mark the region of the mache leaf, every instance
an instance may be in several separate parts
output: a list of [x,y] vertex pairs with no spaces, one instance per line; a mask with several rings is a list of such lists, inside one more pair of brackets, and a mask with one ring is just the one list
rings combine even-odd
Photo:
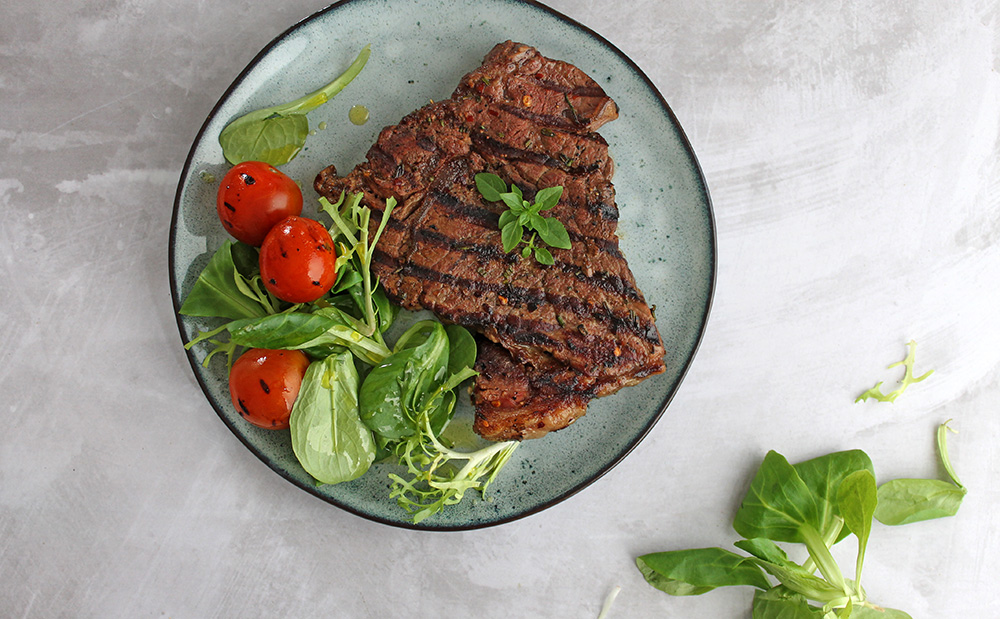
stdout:
[[766,455],[736,515],[733,527],[739,534],[748,539],[759,537],[788,542],[804,542],[802,527],[807,525],[816,527],[820,521],[816,497],[794,469],[782,455],[770,450]]
[[252,111],[231,121],[220,133],[219,140],[226,160],[233,164],[252,160],[265,162],[278,167],[289,162],[301,151],[309,132],[306,113],[318,107],[340,92],[361,72],[370,55],[370,47],[366,45],[345,72],[318,90],[290,102]]
[[375,445],[371,431],[360,421],[358,407],[358,376],[351,352],[344,351],[321,361],[312,362],[307,370],[290,416],[290,431],[293,450],[302,467],[321,484],[334,484],[355,479],[367,471],[374,459]]
[[865,553],[872,526],[872,519],[875,512],[878,500],[876,483],[874,475],[869,470],[859,470],[849,475],[840,483],[837,493],[837,503],[845,524],[858,538],[858,551],[856,565],[855,581],[860,582]]
[[[231,320],[262,317],[269,313],[260,300],[248,294],[244,275],[240,271],[234,258],[234,244],[227,239],[213,255],[198,277],[179,311],[181,315],[226,318]],[[241,250],[235,249],[235,256],[242,256]]]
[[636,563],[639,570],[650,585],[671,595],[680,596],[699,595],[721,586],[735,586],[748,585],[763,589],[769,588],[771,584],[761,570],[749,559],[720,548],[702,548],[654,553],[637,557]]
[[878,488],[879,503],[874,515],[879,522],[893,526],[952,516],[957,513],[966,494],[966,490],[941,480],[925,479],[897,479],[887,482]]
[[913,619],[910,615],[903,611],[889,608],[879,607],[874,607],[869,605],[855,607],[849,619]]
[[[824,455],[794,465],[796,472],[817,499],[819,507],[817,529],[824,538],[828,536],[833,528],[840,525],[838,518],[840,511],[838,505],[838,488],[844,479],[855,472],[864,470],[874,474],[874,468],[870,457],[861,450],[848,450]],[[837,536],[836,541],[840,541],[849,535],[852,531],[846,526]]]
[[807,599],[801,595],[788,591],[781,587],[777,587],[764,591],[758,591],[754,594],[752,619],[822,619],[826,616],[822,609],[809,605]]
[[951,461],[947,446],[947,432],[953,431],[946,422],[939,425],[937,433],[937,445],[940,459],[952,483],[934,479],[898,479],[887,482],[878,488],[878,506],[875,512],[875,518],[886,525],[899,525],[956,515],[968,490],[960,482]]

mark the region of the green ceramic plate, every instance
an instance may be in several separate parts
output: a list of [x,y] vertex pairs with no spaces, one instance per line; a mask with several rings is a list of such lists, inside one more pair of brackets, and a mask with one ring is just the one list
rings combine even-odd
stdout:
[[[572,62],[597,80],[620,106],[620,118],[601,129],[616,162],[615,184],[620,212],[620,243],[647,301],[656,306],[657,323],[666,345],[666,373],[592,403],[586,416],[568,429],[522,445],[483,499],[477,493],[413,528],[440,530],[471,529],[507,522],[541,510],[571,496],[604,474],[636,446],[662,415],[690,365],[706,325],[715,281],[715,236],[713,216],[706,185],[693,152],[669,106],[642,71],[618,49],[591,30],[542,5],[522,0],[349,0],[331,6],[293,26],[261,51],[237,78],[207,118],[190,151],[178,185],[169,244],[172,294],[176,310],[211,254],[227,238],[215,215],[215,192],[227,167],[216,138],[227,122],[248,111],[291,100],[322,85],[341,72],[366,43],[373,49],[367,68],[338,97],[308,115],[311,127],[317,128],[298,157],[282,169],[303,185],[307,207],[316,197],[310,186],[315,173],[332,162],[344,173],[360,162],[381,129],[429,101],[448,97],[463,74],[476,67],[494,44],[510,39],[536,46],[546,56]],[[379,522],[412,528],[408,514],[388,498],[387,464],[376,464],[364,477],[349,483],[317,487],[293,457],[288,432],[259,430],[240,419],[229,403],[225,363],[216,356],[207,369],[200,365],[207,351],[196,346],[188,358],[211,405],[238,438],[273,470],[301,488],[341,508]],[[218,323],[179,316],[180,337],[187,343],[199,330]],[[349,109],[358,103],[370,109],[370,122],[359,127],[348,122]],[[471,424],[467,402],[452,423]]]

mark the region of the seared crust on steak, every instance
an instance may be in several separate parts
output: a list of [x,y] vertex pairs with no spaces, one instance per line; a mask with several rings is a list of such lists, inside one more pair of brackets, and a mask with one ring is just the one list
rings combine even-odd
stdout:
[[[408,309],[430,309],[443,320],[463,325],[480,334],[479,376],[473,389],[477,432],[491,440],[533,438],[568,425],[584,413],[589,401],[663,371],[664,350],[651,313],[621,253],[616,235],[618,213],[611,181],[614,167],[603,138],[593,131],[617,115],[617,107],[596,82],[574,66],[542,57],[534,48],[508,41],[493,48],[479,68],[465,76],[451,98],[422,107],[383,131],[364,162],[342,179],[331,166],[316,177],[315,189],[333,201],[342,191],[363,192],[375,219],[380,219],[386,198],[394,196],[399,202],[377,246],[373,268],[390,299]],[[540,188],[561,185],[565,189],[558,205],[546,214],[563,222],[573,243],[570,250],[551,249],[556,263],[550,267],[503,250],[497,221],[505,205],[485,202],[475,188],[474,175],[487,170],[520,187],[529,201]]]

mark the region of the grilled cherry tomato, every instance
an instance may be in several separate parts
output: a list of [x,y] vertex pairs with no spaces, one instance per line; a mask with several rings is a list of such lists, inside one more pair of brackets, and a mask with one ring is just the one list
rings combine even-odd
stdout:
[[237,164],[227,172],[220,185],[217,197],[217,210],[219,218],[227,231],[239,241],[259,247],[267,234],[274,225],[287,217],[301,214],[303,202],[301,190],[291,178],[267,163],[249,161]]
[[283,429],[289,427],[289,419],[293,404],[298,395],[309,361],[304,353],[294,350],[250,349],[234,362],[230,372],[229,383],[232,402],[241,416],[253,425],[268,429]]
[[276,224],[267,235],[261,247],[259,261],[261,275],[265,288],[280,299],[293,303],[311,302],[326,294],[336,281],[336,254],[331,236],[321,224],[311,219],[291,216]]

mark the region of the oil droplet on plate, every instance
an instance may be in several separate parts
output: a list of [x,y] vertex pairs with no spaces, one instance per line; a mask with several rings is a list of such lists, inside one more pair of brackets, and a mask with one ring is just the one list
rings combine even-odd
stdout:
[[354,105],[349,112],[349,118],[352,123],[356,125],[363,125],[369,120],[369,109],[362,105]]

